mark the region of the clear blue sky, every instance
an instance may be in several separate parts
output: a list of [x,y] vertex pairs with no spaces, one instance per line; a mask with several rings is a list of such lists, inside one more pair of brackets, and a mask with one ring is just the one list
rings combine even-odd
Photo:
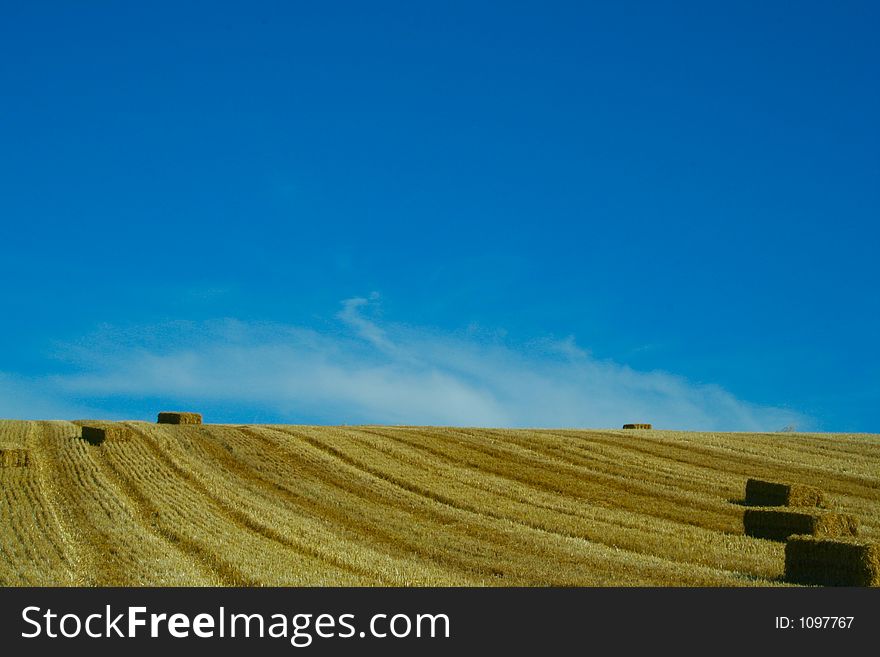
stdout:
[[[626,408],[684,427],[752,428],[796,418],[808,429],[877,432],[880,401],[880,228],[880,5],[872,2],[466,2],[297,2],[3,3],[0,9],[0,308],[0,415],[30,417],[78,412],[148,418],[160,406],[196,405],[225,420],[493,422],[506,424],[651,421]],[[449,414],[430,415],[431,399],[405,397],[403,390],[428,390]],[[249,362],[271,369],[264,379],[242,375]],[[613,388],[620,396],[595,402],[610,411],[591,410],[592,399]],[[748,407],[717,420],[721,403]],[[163,389],[162,363],[178,363]],[[724,399],[706,402],[706,383]]]

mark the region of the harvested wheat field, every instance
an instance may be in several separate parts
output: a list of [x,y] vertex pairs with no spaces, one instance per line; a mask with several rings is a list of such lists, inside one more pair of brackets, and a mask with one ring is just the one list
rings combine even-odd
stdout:
[[82,439],[82,423],[1,421],[0,441],[6,449],[28,450],[27,467],[0,467],[0,583],[7,585],[386,585],[745,586],[784,585],[785,544],[744,535],[745,485],[749,477],[821,488],[834,509],[858,519],[860,540],[880,541],[880,435],[706,433],[616,430],[505,430],[444,428],[184,425],[125,422],[124,440],[107,439],[97,445]]

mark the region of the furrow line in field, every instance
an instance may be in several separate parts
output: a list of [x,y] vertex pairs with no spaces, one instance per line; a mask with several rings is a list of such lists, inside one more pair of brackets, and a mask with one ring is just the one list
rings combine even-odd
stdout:
[[[660,430],[652,432],[658,439],[680,441],[686,443],[697,442],[701,445],[726,447],[732,445],[743,447],[752,446],[761,454],[771,454],[780,445],[799,450],[837,453],[848,457],[871,458],[880,446],[880,440],[877,435],[827,434],[786,433],[766,434],[754,433],[690,432],[673,432]],[[624,434],[619,429],[603,433]],[[593,433],[588,430],[583,433]]]
[[[620,551],[621,554],[633,555],[638,554],[643,557],[648,557],[647,553],[639,553],[616,546],[610,546],[598,540],[592,540],[576,534],[550,530],[546,528],[519,518],[511,517],[483,507],[448,498],[421,486],[416,486],[406,480],[375,470],[361,461],[352,458],[342,452],[338,448],[322,443],[312,436],[302,435],[311,443],[333,455],[341,461],[366,472],[379,479],[390,483],[412,494],[432,499],[439,504],[495,522],[508,523],[518,526],[527,532],[535,532],[556,537],[563,541],[569,540],[584,541],[591,545]],[[671,567],[683,563],[663,556],[650,555]],[[687,565],[698,570],[701,566],[688,561]]]
[[63,553],[58,550],[52,535],[39,493],[32,476],[24,469],[0,470],[0,527],[4,533],[0,545],[0,586],[21,585],[41,585],[47,582],[46,576],[60,567]]
[[52,583],[53,573],[67,574],[66,581],[72,581],[72,571],[66,557],[66,548],[62,528],[53,513],[53,506],[41,483],[42,459],[37,458],[38,434],[41,428],[36,422],[18,422],[16,429],[17,444],[30,449],[31,457],[28,467],[0,470],[4,492],[4,515],[9,514],[5,521],[7,530],[3,545],[4,550],[13,550],[18,554],[16,576],[22,578],[22,584],[41,585]]
[[[499,513],[496,505],[491,504],[486,499],[485,491],[479,491],[484,505],[476,506],[460,499],[450,499],[443,502],[436,500],[434,495],[414,493],[426,503],[437,505],[430,511],[430,515],[415,521],[423,525],[427,521],[448,523],[448,513],[463,512],[474,515],[481,519],[512,523],[530,530],[550,533],[566,539],[580,539],[594,543],[611,544],[599,540],[597,535],[588,536],[581,532],[576,532],[564,527],[552,527],[523,519],[523,514]],[[362,472],[362,468],[355,467],[355,472],[361,472],[361,476],[371,477],[362,486],[354,487],[354,482],[351,477],[335,480],[331,483],[340,488],[346,488],[365,499],[377,491],[377,485],[369,481],[379,481],[400,488],[400,479],[390,479],[383,473],[373,474]],[[377,503],[387,509],[397,505],[410,512],[411,504],[401,499],[399,494],[377,498]],[[315,476],[331,477],[338,466],[322,465]],[[285,431],[285,439],[302,442],[303,436],[297,433],[289,434]],[[576,517],[574,513],[559,513],[570,518]],[[505,497],[505,502],[515,502],[515,497]],[[489,513],[485,509],[490,506],[496,511]],[[449,507],[449,512],[442,512],[443,506]],[[609,523],[609,529],[618,527]],[[252,432],[253,436],[258,437],[260,433]],[[322,428],[321,432],[326,432],[329,428]],[[626,546],[614,545],[615,549]],[[266,428],[260,428],[262,433]],[[427,489],[415,488],[422,491]]]
[[[836,449],[832,441],[827,441],[825,445],[805,445],[791,438],[787,439],[778,437],[773,441],[762,443],[740,437],[739,441],[734,433],[721,439],[709,441],[700,440],[698,444],[703,449],[726,454],[746,455],[751,458],[768,459],[784,464],[794,463],[819,467],[823,470],[834,472],[843,477],[872,477],[880,468],[880,444],[866,443],[863,449],[858,452]],[[654,439],[665,444],[674,444],[682,446],[689,446],[697,442],[696,438],[689,435],[679,436],[666,436],[661,433],[655,436],[641,438],[645,440]],[[619,437],[623,442],[626,437]]]
[[577,467],[626,480],[633,479],[674,489],[714,497],[718,487],[718,477],[727,473],[704,469],[660,457],[649,460],[635,453],[623,450],[616,445],[598,445],[599,450],[608,447],[608,451],[598,451],[596,444],[589,444],[552,433],[536,433],[521,431],[506,431],[492,430],[486,434],[521,446],[556,460],[560,460]]
[[[340,513],[324,498],[320,501],[310,498],[295,487],[290,486],[291,476],[290,459],[285,463],[264,452],[271,443],[261,436],[248,435],[243,442],[252,448],[254,440],[259,440],[261,454],[247,451],[248,460],[242,458],[242,444],[232,437],[247,431],[239,428],[216,432],[206,427],[197,440],[203,463],[198,464],[190,459],[199,458],[194,454],[187,454],[188,464],[194,467],[213,467],[230,479],[231,488],[252,494],[254,503],[259,504],[278,518],[278,530],[284,529],[284,536],[298,536],[295,545],[331,566],[374,581],[380,585],[401,585],[399,577],[390,578],[382,573],[401,569],[411,571],[414,577],[419,569],[430,571],[430,567],[412,562],[411,555],[397,551],[392,552],[376,550],[376,546],[355,540],[350,531],[345,531],[344,522],[353,516]],[[273,477],[267,467],[275,471],[278,475]],[[230,441],[238,449],[230,449]],[[291,526],[290,521],[298,523],[297,527]],[[336,522],[327,522],[332,517]]]
[[[248,514],[241,507],[237,507],[219,495],[191,469],[187,467],[185,451],[173,448],[173,440],[166,443],[164,452],[156,442],[156,437],[141,427],[133,427],[145,440],[141,443],[150,451],[153,458],[163,461],[183,483],[209,500],[219,514],[233,525],[305,558],[317,561],[326,568],[346,572],[358,578],[376,579],[375,574],[360,571],[334,560],[329,560],[312,546],[296,541]],[[184,458],[184,464],[178,461]]]
[[65,578],[68,583],[75,585],[88,585],[94,583],[97,570],[96,562],[87,548],[84,536],[84,528],[73,514],[74,506],[64,503],[65,498],[59,488],[69,472],[75,472],[78,480],[81,478],[79,464],[72,459],[65,459],[59,450],[68,435],[73,433],[73,424],[40,423],[35,429],[35,437],[32,443],[36,481],[46,505],[46,509],[56,525],[63,545]]
[[728,510],[721,501],[717,503],[673,490],[662,491],[659,495],[641,482],[621,479],[595,471],[588,471],[571,466],[558,459],[552,460],[522,448],[499,448],[482,444],[472,436],[455,429],[443,430],[460,438],[453,446],[429,432],[412,429],[394,431],[364,428],[380,435],[390,435],[437,455],[460,459],[472,466],[515,481],[528,484],[550,492],[584,500],[588,503],[609,505],[718,531],[738,531],[739,523],[734,511]]
[[[498,501],[526,505],[530,509],[537,509],[562,516],[571,520],[587,520],[612,527],[644,530],[646,520],[658,525],[653,529],[659,534],[680,535],[683,530],[692,526],[646,514],[592,505],[581,499],[555,491],[549,491],[524,482],[505,477],[470,466],[458,460],[417,447],[384,433],[355,428],[347,428],[340,431],[377,441],[368,445],[375,455],[370,457],[370,463],[380,463],[382,459],[390,460],[389,467],[399,464],[418,469],[420,473],[429,476],[441,473],[450,473],[446,479],[435,481],[438,487],[448,488],[456,484],[465,489],[463,494],[470,499],[481,499],[492,507],[496,506],[483,499],[488,494]],[[607,521],[597,517],[598,513],[608,514]],[[382,448],[378,447],[378,439],[386,442]],[[702,531],[712,531],[701,528],[693,528]]]
[[[677,563],[694,563],[727,569],[767,574],[760,564],[760,554],[755,552],[754,540],[740,535],[724,534],[712,530],[618,509],[607,509],[549,493],[477,470],[462,468],[461,464],[438,458],[426,462],[425,454],[403,443],[353,428],[331,429],[323,428],[321,432],[336,448],[348,452],[352,449],[370,449],[361,458],[384,472],[393,471],[403,480],[425,487],[442,490],[460,508],[480,510],[492,509],[494,516],[567,537],[574,537],[643,554],[652,554]],[[744,548],[719,561],[717,547],[728,548],[739,542]]]
[[[762,458],[718,448],[705,448],[698,445],[685,444],[659,439],[644,439],[637,441],[629,441],[626,447],[651,455],[668,457],[673,454],[684,462],[704,465],[720,471],[739,474],[744,477],[760,477],[805,483],[818,486],[831,493],[841,493],[873,500],[880,499],[880,478],[857,477],[835,473],[816,466],[776,460],[771,453]],[[614,442],[614,436],[591,435],[589,439],[605,442]]]
[[[546,480],[546,474],[550,473],[551,480],[563,474],[568,481],[573,481],[575,486],[587,480],[612,493],[611,502],[619,503],[626,499],[623,494],[639,501],[637,508],[651,508],[652,512],[658,505],[672,513],[669,518],[685,524],[693,524],[690,518],[697,512],[705,521],[713,516],[723,521],[712,528],[722,531],[730,529],[730,522],[736,514],[722,499],[715,499],[683,489],[674,483],[647,480],[643,477],[635,476],[625,471],[610,471],[602,467],[580,466],[568,462],[558,456],[549,456],[527,446],[496,440],[488,445],[478,429],[453,429],[450,431],[460,438],[465,438],[469,447],[478,451],[490,459],[520,463],[525,460],[534,467],[533,471]],[[680,512],[683,507],[689,512],[683,518]],[[488,434],[497,435],[495,431],[489,430]]]
[[[493,519],[481,514],[449,506],[428,497],[407,491],[384,479],[370,474],[326,452],[322,445],[313,445],[309,436],[282,430],[260,428],[268,433],[281,433],[283,438],[302,443],[331,459],[331,463],[320,466],[319,476],[326,477],[338,488],[351,492],[363,501],[373,503],[386,515],[394,517],[400,513],[412,516],[411,530],[428,531],[427,536],[411,544],[412,548],[432,558],[473,570],[499,575],[518,569],[522,571],[537,556],[525,546],[519,551],[520,543],[512,543],[511,527],[499,531]],[[485,556],[499,549],[508,549],[506,564]],[[449,530],[454,533],[447,539]],[[523,562],[516,566],[516,559]],[[527,578],[522,582],[534,581]],[[376,523],[377,529],[383,526]]]
[[[219,585],[226,586],[256,584],[249,581],[232,565],[218,558],[216,554],[206,549],[177,528],[174,523],[163,522],[163,515],[167,514],[168,505],[156,503],[157,498],[146,493],[138,484],[138,477],[133,475],[143,463],[135,458],[127,458],[120,449],[114,450],[112,446],[99,448],[96,460],[104,475],[112,480],[121,492],[136,520],[144,531],[153,535],[166,546],[169,551],[177,553],[192,564],[193,568],[208,572],[207,581],[216,581]],[[174,482],[165,481],[165,487],[174,486]]]
[[[361,540],[379,544],[396,554],[409,555],[417,554],[432,561],[437,560],[468,578],[478,573],[491,576],[497,574],[493,568],[478,564],[478,554],[498,545],[499,535],[487,541],[486,530],[478,531],[479,524],[458,525],[453,510],[445,510],[434,501],[425,498],[419,503],[428,507],[423,508],[401,499],[400,495],[386,491],[384,486],[392,486],[383,480],[378,481],[355,467],[350,471],[337,465],[316,463],[306,458],[298,462],[297,476],[309,478],[327,490],[323,500],[306,498],[274,477],[269,480],[284,488],[296,503],[303,504],[314,513],[328,517],[353,531]],[[241,431],[253,439],[258,439],[290,456],[302,459],[302,455],[262,434],[275,431],[263,428],[258,432],[246,427],[239,427]],[[463,555],[470,549],[476,550],[469,556],[460,557],[454,552],[439,552],[440,543],[451,530],[452,541]],[[283,432],[282,439],[304,442],[304,437]],[[307,443],[308,447],[326,456],[324,451]],[[426,540],[420,534],[425,531],[434,538]],[[357,484],[360,477],[370,477],[363,484]],[[269,477],[268,473],[262,472],[256,476]],[[463,528],[468,538],[462,537]],[[468,548],[471,541],[476,543]]]
[[83,557],[88,563],[84,584],[105,586],[155,584],[179,584],[184,581],[195,584],[201,582],[201,571],[192,571],[192,566],[180,551],[173,548],[157,534],[141,523],[132,502],[117,479],[103,461],[110,443],[100,447],[92,446],[73,433],[76,428],[69,425],[67,432],[59,437],[56,446],[61,475],[58,488],[65,512],[70,514],[70,521],[81,539]]

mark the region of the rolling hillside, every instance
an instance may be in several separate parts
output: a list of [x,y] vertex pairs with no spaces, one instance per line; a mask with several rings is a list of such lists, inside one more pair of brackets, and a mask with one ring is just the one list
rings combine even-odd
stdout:
[[661,431],[505,430],[414,427],[176,426],[129,422],[130,439],[94,446],[79,438],[80,428],[75,423],[2,421],[0,427],[1,446],[28,448],[27,466],[0,468],[0,585],[28,585],[778,585],[783,567],[783,544],[743,536],[741,499],[747,476],[787,480],[823,487],[836,508],[858,516],[862,535],[880,541],[880,435],[698,433]]

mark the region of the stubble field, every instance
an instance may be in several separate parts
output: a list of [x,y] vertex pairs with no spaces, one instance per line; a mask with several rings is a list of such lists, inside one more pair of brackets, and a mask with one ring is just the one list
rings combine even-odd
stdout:
[[629,430],[508,430],[419,427],[340,427],[236,425],[174,426],[127,421],[130,438],[93,446],[80,438],[80,427],[72,422],[0,421],[0,446],[28,449],[27,467],[0,467],[0,585],[372,585],[757,586],[781,584],[784,544],[743,535],[742,497],[747,477],[804,483],[824,488],[835,508],[858,517],[862,537],[880,541],[880,435],[707,433]]

